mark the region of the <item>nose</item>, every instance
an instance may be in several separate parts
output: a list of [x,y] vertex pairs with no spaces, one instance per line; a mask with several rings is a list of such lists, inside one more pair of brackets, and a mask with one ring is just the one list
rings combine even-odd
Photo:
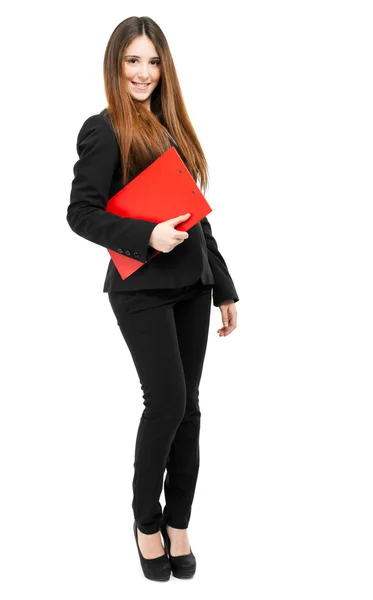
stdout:
[[149,76],[148,68],[147,65],[144,64],[139,66],[139,75],[142,79],[147,80]]

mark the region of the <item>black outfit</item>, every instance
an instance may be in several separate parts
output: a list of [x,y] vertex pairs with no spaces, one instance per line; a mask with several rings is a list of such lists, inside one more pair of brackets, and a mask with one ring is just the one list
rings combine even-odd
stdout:
[[135,292],[109,292],[108,296],[122,334],[131,353],[141,385],[145,408],[141,417],[136,440],[133,485],[133,511],[138,528],[144,533],[150,534],[158,531],[162,515],[162,509],[159,500],[162,489],[165,468],[167,473],[164,483],[167,521],[169,525],[180,529],[188,527],[199,467],[199,433],[200,429],[199,386],[207,343],[211,308],[211,286],[205,286],[199,281],[194,284],[177,289],[154,290]]
[[[77,150],[79,157],[73,168],[74,172],[69,206],[67,212],[67,220],[72,230],[82,237],[106,248],[120,252],[144,263],[155,251],[148,244],[151,233],[157,223],[138,219],[124,218],[109,212],[105,212],[107,201],[123,187],[122,178],[123,174],[120,158],[119,148],[106,109],[88,118],[80,129],[77,140]],[[206,217],[188,230],[189,237],[175,247],[171,252],[159,254],[123,281],[110,258],[104,285],[104,292],[131,290],[179,288],[196,282],[200,278],[204,284],[214,283],[213,300],[215,306],[228,299],[239,300],[234,284],[212,233],[209,221]],[[177,149],[184,163],[185,159]],[[170,144],[176,146],[171,139]]]
[[[188,230],[189,237],[168,253],[160,253],[123,281],[110,258],[103,291],[108,293],[108,298],[123,336],[131,353],[142,386],[145,409],[142,414],[136,441],[133,486],[133,507],[135,520],[140,531],[149,534],[158,532],[162,514],[159,501],[165,468],[168,472],[164,482],[166,504],[164,514],[169,525],[178,528],[187,528],[189,522],[199,467],[199,433],[200,427],[199,386],[207,344],[211,306],[211,289],[215,307],[227,299],[239,300],[234,284],[213,235],[206,217]],[[121,217],[105,211],[107,200],[123,187],[119,148],[106,109],[99,114],[88,117],[78,134],[77,149],[79,160],[75,162],[70,201],[66,218],[72,230],[86,239],[110,249],[126,254],[144,263],[155,251],[147,243],[157,222]],[[179,151],[173,139],[169,135],[171,144]]]

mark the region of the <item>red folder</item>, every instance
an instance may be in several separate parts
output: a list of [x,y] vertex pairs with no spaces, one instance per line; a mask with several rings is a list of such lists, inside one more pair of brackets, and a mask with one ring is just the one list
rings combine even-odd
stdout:
[[[178,225],[176,229],[180,231],[187,231],[204,217],[212,211],[188,169],[175,148],[171,147],[133,179],[117,193],[109,199],[105,210],[123,217],[146,220],[158,223],[188,213],[192,214],[188,220]],[[110,255],[120,275],[123,280],[145,264],[139,261],[108,249]],[[150,261],[160,252],[155,249]]]

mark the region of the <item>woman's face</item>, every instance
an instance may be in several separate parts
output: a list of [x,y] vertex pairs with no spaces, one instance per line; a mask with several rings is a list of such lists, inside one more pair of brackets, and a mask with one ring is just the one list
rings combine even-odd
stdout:
[[[123,61],[123,74],[129,92],[134,99],[141,102],[150,110],[150,102],[151,94],[157,86],[161,76],[160,60],[155,47],[149,38],[145,34],[133,39],[125,51]],[[135,82],[148,84],[145,86],[136,86]]]

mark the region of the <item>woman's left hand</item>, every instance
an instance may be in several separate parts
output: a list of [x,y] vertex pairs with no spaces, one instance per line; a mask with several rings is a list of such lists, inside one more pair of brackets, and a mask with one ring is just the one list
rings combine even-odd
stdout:
[[234,300],[227,300],[219,305],[222,317],[223,327],[217,330],[219,337],[225,336],[230,334],[237,326],[237,311]]

